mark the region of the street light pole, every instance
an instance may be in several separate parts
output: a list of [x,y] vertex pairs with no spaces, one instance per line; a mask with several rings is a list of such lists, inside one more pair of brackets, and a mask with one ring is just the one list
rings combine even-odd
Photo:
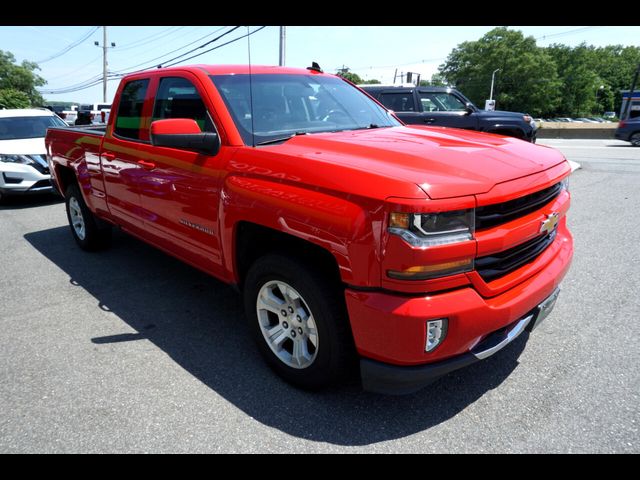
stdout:
[[491,88],[490,95],[490,99],[488,100],[493,100],[493,99],[494,79],[497,72],[501,70],[502,69],[497,69],[493,71],[492,75]]
[[280,35],[279,62],[279,66],[285,66],[286,41],[286,27],[284,26],[280,26]]
[[603,90],[604,90],[605,86],[603,85],[601,85],[596,91],[596,95],[595,99],[596,103],[596,113],[598,110],[598,93]]

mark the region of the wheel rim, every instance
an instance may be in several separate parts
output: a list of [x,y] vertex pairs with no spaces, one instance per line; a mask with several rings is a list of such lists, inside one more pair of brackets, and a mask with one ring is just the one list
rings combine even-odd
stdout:
[[69,201],[69,209],[72,228],[80,240],[84,240],[86,235],[85,224],[81,209],[79,203],[75,197],[71,197]]
[[301,369],[309,367],[314,361],[318,353],[319,341],[317,326],[313,316],[305,300],[293,287],[282,281],[269,281],[263,285],[259,292],[256,304],[259,327],[268,346],[281,362],[292,368]]

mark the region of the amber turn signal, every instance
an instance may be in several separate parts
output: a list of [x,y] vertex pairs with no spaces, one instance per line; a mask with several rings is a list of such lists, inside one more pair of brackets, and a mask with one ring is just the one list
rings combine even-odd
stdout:
[[473,268],[473,258],[458,260],[435,264],[418,266],[414,266],[402,271],[387,270],[387,275],[391,278],[403,280],[422,280],[427,279],[471,271]]

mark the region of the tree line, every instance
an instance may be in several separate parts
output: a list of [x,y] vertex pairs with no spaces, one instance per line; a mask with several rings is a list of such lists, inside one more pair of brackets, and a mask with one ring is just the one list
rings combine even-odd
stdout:
[[[484,106],[484,101],[489,98],[492,74],[495,70],[494,97],[498,109],[525,112],[538,117],[570,116],[575,117],[588,116],[609,111],[619,112],[622,100],[620,91],[629,88],[635,70],[640,62],[640,48],[617,45],[602,47],[589,46],[585,43],[572,47],[560,44],[553,44],[548,47],[538,47],[533,36],[525,37],[521,31],[499,27],[490,31],[477,41],[463,42],[453,49],[430,81],[420,81],[421,85],[443,86],[448,85],[455,87],[477,105]],[[346,71],[353,83],[364,83],[355,73]],[[365,83],[379,83],[376,79]]]

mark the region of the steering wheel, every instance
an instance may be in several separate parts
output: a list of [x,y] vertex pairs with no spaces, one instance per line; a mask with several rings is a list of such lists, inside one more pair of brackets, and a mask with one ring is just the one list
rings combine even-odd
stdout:
[[326,115],[323,117],[322,121],[326,122],[330,121],[334,123],[345,123],[349,122],[349,116],[343,110],[333,109],[328,111]]

